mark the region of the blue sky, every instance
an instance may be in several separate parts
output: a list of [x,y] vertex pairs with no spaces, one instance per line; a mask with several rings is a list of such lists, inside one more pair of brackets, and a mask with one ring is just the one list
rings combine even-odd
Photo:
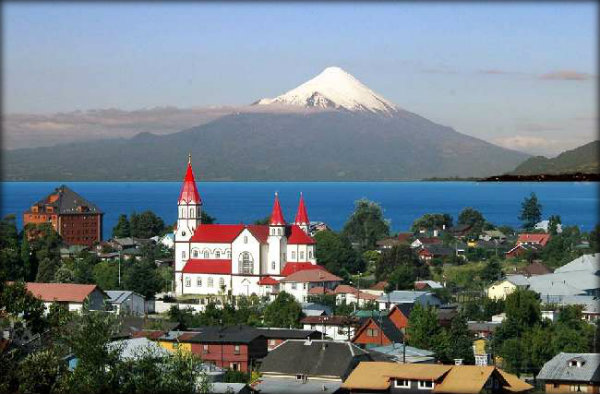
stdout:
[[4,109],[8,113],[45,113],[104,108],[136,109],[160,106],[192,107],[218,105],[244,105],[262,97],[273,97],[300,84],[331,64],[342,67],[380,94],[404,108],[470,135],[525,151],[551,154],[589,141],[595,138],[597,63],[597,5],[593,3],[390,3],[188,3],[14,3],[4,3],[3,44]]

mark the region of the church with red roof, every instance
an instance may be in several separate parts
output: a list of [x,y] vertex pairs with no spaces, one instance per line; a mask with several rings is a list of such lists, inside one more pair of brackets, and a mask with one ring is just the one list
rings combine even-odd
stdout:
[[301,302],[305,301],[309,289],[315,283],[310,281],[301,282],[305,275],[297,275],[298,272],[309,270],[320,270],[328,275],[320,275],[327,281],[320,281],[317,285],[334,288],[341,280],[317,264],[315,253],[315,242],[309,233],[309,219],[304,199],[301,193],[296,215],[293,223],[286,222],[277,193],[275,193],[273,206],[268,225],[227,224],[202,224],[201,213],[203,202],[197,187],[190,156],[178,201],[178,218],[175,233],[175,285],[177,295],[193,294],[202,295],[230,294],[234,295],[265,295],[276,294],[279,290],[279,286],[286,277],[300,277],[298,282],[288,281],[288,286],[294,285],[293,295]]

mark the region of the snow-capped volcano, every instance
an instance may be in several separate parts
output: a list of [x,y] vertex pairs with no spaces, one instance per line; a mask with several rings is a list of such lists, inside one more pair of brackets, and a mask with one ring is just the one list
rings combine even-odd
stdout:
[[391,114],[398,112],[399,108],[370,89],[350,74],[338,67],[328,67],[315,77],[299,86],[273,99],[266,98],[259,100],[254,104],[261,105],[280,104],[311,108],[343,109],[351,111],[355,111]]

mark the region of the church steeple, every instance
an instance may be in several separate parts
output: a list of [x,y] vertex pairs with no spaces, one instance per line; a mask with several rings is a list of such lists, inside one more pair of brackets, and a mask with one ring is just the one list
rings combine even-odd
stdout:
[[303,195],[301,191],[300,195],[300,199],[297,212],[295,219],[294,224],[299,226],[306,233],[308,233],[308,228],[310,223],[305,205]]
[[188,157],[188,163],[181,190],[178,201],[178,218],[176,236],[176,240],[187,241],[192,236],[196,228],[200,225],[201,219],[201,211],[202,201],[198,192],[192,167],[190,154]]
[[184,202],[188,204],[193,202],[194,203],[201,205],[202,203],[201,199],[198,192],[193,171],[191,163],[191,153],[188,156],[188,163],[187,168],[182,187],[179,198],[179,203]]
[[276,191],[275,195],[275,199],[271,215],[270,220],[269,222],[270,226],[285,226],[285,222],[281,208],[278,196],[278,194]]

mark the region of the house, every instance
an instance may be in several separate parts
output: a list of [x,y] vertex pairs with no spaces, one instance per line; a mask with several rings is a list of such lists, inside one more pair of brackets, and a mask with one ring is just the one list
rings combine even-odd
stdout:
[[315,291],[311,294],[323,294],[328,290],[333,291],[341,283],[343,279],[330,273],[324,269],[306,269],[299,271],[293,273],[280,280],[280,290],[284,291],[292,295],[300,302],[308,302],[309,289],[322,287],[323,288],[322,292]]
[[414,286],[415,290],[421,290],[440,289],[445,287],[440,283],[432,280],[422,280],[420,281],[416,281],[414,282]]
[[556,393],[579,392],[597,393],[600,392],[600,354],[594,353],[565,353],[561,352],[550,360],[546,362],[538,374],[537,379],[543,381],[546,393]]
[[420,260],[424,262],[431,262],[435,258],[442,258],[454,255],[456,253],[455,249],[439,244],[425,244],[418,250],[417,254]]
[[538,246],[545,247],[550,239],[552,235],[549,234],[527,233],[523,233],[518,235],[517,244],[525,245],[529,245],[533,244]]
[[136,338],[126,339],[109,342],[107,345],[108,350],[115,350],[119,351],[119,356],[121,360],[129,361],[132,360],[137,360],[144,357],[151,356],[154,358],[159,359],[170,356],[170,352],[156,343],[144,337],[138,337]]
[[432,293],[424,291],[406,290],[398,290],[383,294],[377,299],[380,310],[389,309],[394,305],[419,303],[423,306],[440,306],[442,303],[440,299]]
[[385,314],[380,313],[375,316],[367,317],[361,319],[361,326],[357,329],[352,342],[362,347],[367,348],[393,344],[394,343],[399,343],[404,341],[404,332],[408,324],[408,320],[412,306],[408,304],[397,306],[395,305]]
[[105,300],[109,297],[96,285],[66,283],[40,283],[28,282],[25,284],[27,290],[43,302],[46,308],[47,313],[51,305],[55,302],[66,307],[70,311],[82,312],[84,309],[84,303],[87,310],[106,310]]
[[600,296],[600,276],[586,271],[569,271],[565,272],[556,272],[549,274],[528,277],[529,289],[539,294],[543,302],[550,303],[556,303],[561,302],[562,298],[566,296],[579,295]]
[[333,294],[337,295],[336,296],[336,305],[341,305],[344,301],[347,304],[355,303],[360,307],[366,306],[365,305],[370,302],[376,302],[378,296],[373,294],[358,290],[358,289],[348,285],[339,284],[334,290]]
[[145,297],[132,291],[116,290],[108,290],[106,293],[108,297],[108,301],[112,306],[112,310],[119,314],[129,314],[143,316],[146,312],[145,301]]
[[354,337],[356,329],[359,325],[359,321],[358,319],[345,316],[337,316],[306,316],[300,320],[304,330],[318,330],[331,339],[338,341],[349,341]]
[[591,254],[583,255],[568,263],[558,268],[553,272],[557,273],[561,273],[577,271],[584,271],[596,275],[600,275],[600,252],[595,254]]
[[167,233],[156,242],[164,246],[169,249],[174,249],[174,244],[175,234],[173,233]]
[[488,241],[492,240],[496,240],[500,243],[506,242],[506,238],[507,238],[505,234],[498,230],[484,230],[482,234],[480,235],[480,239]]
[[543,275],[552,273],[553,271],[541,262],[536,260],[531,263],[525,267],[520,270],[519,269],[519,273],[523,275],[528,277],[536,275]]
[[467,236],[470,232],[472,230],[473,226],[472,224],[457,224],[456,226],[450,227],[445,230],[448,233],[454,237],[460,238],[463,237]]
[[591,296],[583,295],[574,295],[570,296],[565,296],[561,301],[560,305],[576,305],[581,306],[582,310],[582,318],[589,322],[594,322],[600,319],[600,298]]
[[317,232],[330,230],[329,226],[326,223],[322,222],[317,222],[311,221],[309,225],[309,233],[311,237],[315,237],[314,236]]
[[332,311],[331,307],[322,304],[316,303],[306,302],[308,303],[301,303],[302,311],[305,316],[328,316],[332,315]]
[[218,382],[213,382],[210,386],[210,394],[250,394],[258,392],[246,383],[240,383]]
[[54,229],[61,237],[63,242],[69,245],[84,245],[90,247],[96,243],[102,241],[102,226],[103,212],[96,205],[85,199],[65,185],[62,185],[57,188],[49,195],[33,204],[23,215],[23,225],[34,224],[50,223]]
[[520,257],[527,254],[528,252],[533,253],[541,251],[541,246],[538,244],[517,244],[512,248],[505,252],[505,258],[515,258]]
[[84,251],[89,250],[89,247],[85,245],[71,245],[67,247],[60,248],[60,258],[63,259],[69,258],[73,258],[77,257],[80,253]]
[[435,237],[431,237],[417,236],[410,246],[414,249],[420,248],[425,245],[440,244],[442,244],[442,240],[439,238]]
[[367,348],[374,361],[391,361],[401,363],[422,363],[431,364],[435,363],[434,352],[409,346],[402,343],[395,343],[388,345]]
[[321,332],[314,329],[307,329],[277,328],[264,327],[255,329],[267,339],[268,352],[272,350],[279,345],[289,339],[322,339],[323,334]]
[[[548,233],[550,229],[550,221],[548,220],[543,220],[535,224],[534,229],[537,230],[541,230],[545,232],[546,233]],[[557,223],[556,227],[556,231],[558,234],[562,233],[562,225],[563,224]]]
[[518,288],[528,289],[529,285],[529,281],[525,276],[521,275],[507,275],[505,278],[495,283],[488,287],[486,292],[489,299],[504,299]]
[[467,324],[468,330],[477,338],[490,338],[493,334],[496,329],[500,326],[501,322],[495,321],[488,322],[472,321],[468,321]]
[[[331,388],[332,393],[361,361],[367,361],[371,360],[369,353],[350,343],[327,340],[288,340],[280,345],[268,354],[263,360],[259,370],[262,375],[261,382],[254,387],[262,393],[301,392],[320,392],[324,384],[338,383]],[[307,384],[306,391],[297,391],[291,388],[295,385]],[[281,386],[276,391],[277,383],[287,385],[283,390]],[[316,385],[318,391],[313,391]]]
[[343,383],[341,393],[461,393],[465,394],[486,393],[512,393],[525,392],[534,388],[514,376],[492,366],[451,365],[413,364],[404,364],[389,362],[361,362]]
[[386,238],[379,240],[376,242],[377,250],[382,251],[388,250],[391,249],[396,246],[403,244],[403,242],[399,240],[400,239],[393,237],[389,237],[391,238]]
[[379,281],[367,289],[362,290],[364,291],[364,292],[380,296],[384,293],[387,286],[388,286],[388,282],[384,281]]

